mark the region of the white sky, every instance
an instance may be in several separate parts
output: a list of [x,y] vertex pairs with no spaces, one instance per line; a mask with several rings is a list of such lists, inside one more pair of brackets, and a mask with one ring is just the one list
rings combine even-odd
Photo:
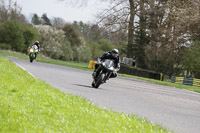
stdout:
[[[27,18],[30,21],[32,17],[32,14],[36,13],[40,18],[44,12],[45,13],[46,13],[48,17],[48,18],[57,17],[63,18],[66,22],[81,21],[86,22],[84,23],[90,22],[94,22],[95,20],[95,16],[97,13],[98,12],[106,6],[106,3],[104,3],[96,2],[99,0],[88,0],[88,4],[85,6],[75,6],[75,4],[73,1],[74,5],[68,5],[64,2],[62,2],[58,0],[14,0],[12,1],[17,1],[18,5],[20,5],[22,8],[22,12]],[[81,3],[77,4],[80,5],[80,4]],[[86,0],[81,0],[84,1]]]

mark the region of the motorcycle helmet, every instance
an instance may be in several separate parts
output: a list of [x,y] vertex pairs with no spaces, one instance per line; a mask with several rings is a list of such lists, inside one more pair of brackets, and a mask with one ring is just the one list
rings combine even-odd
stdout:
[[35,43],[35,45],[38,45],[39,43],[40,42],[36,40]]
[[115,57],[116,57],[120,54],[119,53],[118,49],[112,49],[111,53],[112,51],[112,56]]

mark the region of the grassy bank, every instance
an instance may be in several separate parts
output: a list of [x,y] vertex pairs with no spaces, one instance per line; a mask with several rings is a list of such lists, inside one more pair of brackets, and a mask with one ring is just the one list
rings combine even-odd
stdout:
[[74,133],[83,132],[123,132],[146,133],[152,133],[167,132],[167,130],[151,123],[141,118],[135,116],[129,115],[122,113],[113,112],[109,110],[104,110],[97,107],[93,105],[84,99],[79,97],[63,93],[58,90],[53,88],[42,81],[38,79],[31,77],[28,73],[21,69],[17,67],[10,61],[4,58],[0,58],[0,76],[1,74],[0,83],[0,132],[65,132],[76,132]]
[[[68,62],[64,61],[56,60],[50,58],[42,57],[39,55],[37,59],[37,61],[47,63],[60,65],[65,66],[76,68],[84,70],[93,71],[93,69],[88,68],[89,63],[84,63]],[[151,79],[145,78],[134,76],[123,74],[119,74],[119,76],[121,76],[133,78],[139,79],[147,81],[158,84],[163,85],[174,87],[182,89],[184,89],[200,93],[200,87],[184,85],[171,83],[171,82],[155,80]],[[10,51],[6,51],[0,50],[0,55],[7,56],[11,56],[23,59],[29,60],[28,56],[24,54],[14,52]]]

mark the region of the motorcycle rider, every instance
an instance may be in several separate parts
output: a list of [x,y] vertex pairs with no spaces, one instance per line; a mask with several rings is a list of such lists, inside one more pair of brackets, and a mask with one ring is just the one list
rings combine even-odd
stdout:
[[[40,50],[40,46],[39,41],[36,40],[29,48],[34,47],[34,45],[36,45],[38,49],[39,52]],[[37,56],[38,52],[35,53],[35,59]]]
[[[114,65],[115,71],[111,74],[110,78],[114,78],[117,77],[117,71],[119,71],[120,67],[120,60],[119,53],[118,49],[112,49],[112,51],[107,52],[102,55],[98,58],[98,61],[101,62],[105,60],[106,59],[110,59],[114,61]],[[92,75],[93,75],[94,78],[98,77],[98,75],[100,71],[101,70],[98,70],[99,63],[96,63],[95,65],[95,69]]]

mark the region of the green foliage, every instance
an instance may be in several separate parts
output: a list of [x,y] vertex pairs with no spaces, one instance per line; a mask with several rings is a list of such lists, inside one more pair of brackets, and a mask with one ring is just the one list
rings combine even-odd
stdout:
[[128,44],[127,42],[121,42],[117,47],[118,51],[119,50],[121,58],[122,57],[126,57]]
[[197,44],[196,45],[190,48],[185,52],[184,57],[182,61],[183,66],[188,72],[192,72],[192,75],[193,73],[195,78],[200,78],[200,57],[199,59],[200,55],[200,41],[195,43]]
[[41,18],[42,20],[42,24],[46,25],[50,25],[51,26],[52,25],[50,19],[48,18],[46,13],[44,13]]
[[11,46],[8,44],[4,43],[0,43],[0,49],[7,50],[11,49]]
[[32,24],[37,25],[41,24],[41,21],[37,14],[35,13],[32,18],[31,22]]
[[4,24],[0,25],[0,34],[1,38],[0,39],[0,43],[3,43],[10,44],[10,45],[12,49],[13,50],[18,51],[22,51],[23,49],[24,40],[23,33],[23,28],[21,24],[19,22],[15,21],[9,21]]
[[91,56],[93,60],[97,60],[97,58],[105,52],[110,51],[114,48],[116,47],[109,41],[104,39],[99,39],[101,40],[95,41],[97,42],[91,41],[87,43],[87,48],[88,46],[91,52]]
[[65,33],[65,35],[71,44],[72,47],[76,47],[82,45],[81,39],[81,35],[78,31],[74,26],[70,24],[66,24],[63,28],[63,30]]
[[87,102],[87,100],[79,97],[63,93],[56,89],[48,85],[44,82],[40,80],[36,79],[32,77],[26,72],[17,67],[11,62],[6,59],[0,58],[0,100],[0,132],[15,132],[19,133],[24,132],[77,132],[75,133],[84,132],[133,132],[137,133],[141,132],[150,133],[164,133],[169,131],[144,119],[139,117],[122,113],[113,112],[109,110],[102,109],[92,104]]
[[83,34],[83,30],[84,26],[83,28],[84,25],[82,21],[79,22],[79,24],[76,20],[75,22],[74,20],[73,25],[76,29],[77,30],[81,33]]
[[26,52],[28,47],[31,43],[33,41],[37,38],[37,39],[39,38],[39,34],[38,32],[32,25],[24,23],[21,23],[17,21],[9,21],[4,24],[0,25],[0,34],[1,38],[0,39],[0,43],[3,43],[9,46],[7,48],[11,49],[15,51]]
[[114,48],[116,47],[109,41],[104,39],[101,39],[97,41],[98,44],[100,49],[105,52],[110,51]]
[[89,61],[91,58],[91,52],[89,48],[84,45],[83,45],[81,46],[80,46],[76,48],[74,48],[74,61],[76,61],[81,62],[79,61],[84,62],[89,62]]
[[37,29],[35,28],[30,24],[24,24],[23,26],[24,30],[23,35],[25,41],[24,44],[24,48],[22,52],[27,52],[27,48],[36,40],[40,40],[40,35]]
[[95,42],[92,41],[87,43],[87,47],[89,47],[91,52],[91,59],[96,60],[97,60],[98,57],[103,53],[99,48],[99,44]]

